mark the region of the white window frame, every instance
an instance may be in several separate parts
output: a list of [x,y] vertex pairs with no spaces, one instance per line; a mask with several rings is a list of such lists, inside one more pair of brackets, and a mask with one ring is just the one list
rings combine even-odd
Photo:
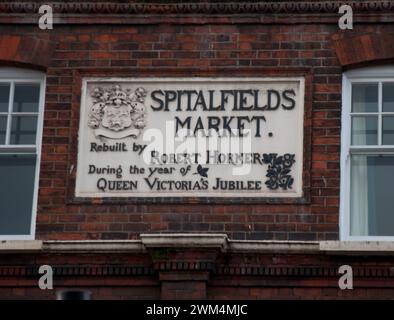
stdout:
[[[352,84],[355,83],[394,81],[394,65],[387,65],[389,66],[371,67],[358,69],[345,72],[342,78],[342,105],[341,128],[341,151],[340,164],[341,170],[340,179],[340,239],[343,241],[394,241],[394,236],[350,236],[350,161],[351,121],[351,100]],[[359,152],[362,154],[375,154],[377,151],[380,154],[390,154],[394,155],[394,146],[379,145],[378,147],[374,146],[352,146],[352,154]],[[381,85],[379,85],[378,97],[379,109],[379,113],[381,108],[382,90]],[[378,141],[381,141],[381,121],[378,121]],[[382,116],[380,112],[379,118]]]
[[[0,145],[0,154],[36,154],[36,165],[34,186],[33,197],[30,234],[22,235],[8,235],[0,234],[0,240],[34,240],[36,227],[37,208],[41,158],[42,137],[43,125],[46,78],[45,73],[33,70],[14,68],[0,68],[0,83],[36,83],[40,84],[40,95],[39,100],[37,124],[36,141],[35,145]],[[13,99],[13,90],[11,85],[10,92],[10,99]],[[10,117],[8,117],[7,124],[7,133],[9,130],[8,126],[10,125],[9,121]],[[12,105],[12,100],[8,102]]]

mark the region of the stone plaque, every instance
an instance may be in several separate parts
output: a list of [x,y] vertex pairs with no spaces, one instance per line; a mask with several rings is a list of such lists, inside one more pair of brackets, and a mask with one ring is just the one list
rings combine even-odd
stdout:
[[302,197],[302,185],[304,114],[304,78],[85,78],[83,82],[80,117],[76,182],[76,197]]

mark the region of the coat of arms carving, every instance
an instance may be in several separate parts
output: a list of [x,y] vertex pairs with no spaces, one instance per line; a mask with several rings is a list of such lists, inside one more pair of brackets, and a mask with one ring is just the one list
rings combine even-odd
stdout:
[[91,93],[93,100],[93,104],[91,107],[88,118],[88,126],[94,130],[97,137],[105,137],[113,139],[120,139],[130,136],[135,138],[139,135],[141,131],[146,125],[146,113],[144,103],[147,92],[144,88],[138,87],[133,91],[130,89],[122,89],[120,85],[116,85],[110,88],[95,87]]

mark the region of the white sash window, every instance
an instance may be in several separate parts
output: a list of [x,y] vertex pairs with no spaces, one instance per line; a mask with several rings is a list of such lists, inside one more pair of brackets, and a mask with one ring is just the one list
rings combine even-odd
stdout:
[[394,240],[394,67],[385,67],[365,68],[346,72],[343,77],[342,139],[341,158],[341,236],[342,240]]
[[45,74],[35,71],[10,68],[0,68],[0,239],[34,239],[37,202],[40,158],[42,130],[45,81]]

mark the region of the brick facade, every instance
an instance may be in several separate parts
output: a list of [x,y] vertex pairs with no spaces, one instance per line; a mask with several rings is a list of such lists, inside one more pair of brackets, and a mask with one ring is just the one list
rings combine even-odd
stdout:
[[[354,34],[382,33],[387,34],[394,32],[392,25],[358,25],[355,31],[339,31],[336,24],[322,25],[221,25],[170,25],[111,26],[110,34],[107,26],[80,26],[76,28],[57,26],[51,33],[51,38],[57,45],[48,69],[45,118],[37,232],[39,239],[134,239],[142,232],[225,232],[235,239],[310,240],[338,240],[341,82],[342,65],[372,60],[370,56],[357,58],[346,50],[346,45],[353,48],[352,43],[360,41]],[[231,74],[260,76],[269,75],[311,75],[312,81],[306,89],[312,92],[311,131],[310,165],[304,168],[309,177],[305,182],[310,184],[310,200],[300,204],[252,204],[236,203],[228,205],[216,204],[176,204],[169,206],[150,204],[142,205],[126,204],[104,204],[98,199],[91,204],[72,204],[73,184],[67,191],[68,183],[75,173],[76,141],[78,126],[78,117],[73,117],[73,111],[77,114],[80,102],[80,84],[75,79],[76,75],[128,75],[139,76],[170,75],[215,75],[219,76]],[[377,52],[371,57],[385,58],[393,52]],[[342,39],[352,36],[351,44]]]
[[[174,248],[174,243],[166,242],[154,245],[136,241],[133,247],[118,242],[118,246],[102,242],[98,244],[66,242],[45,242],[42,248],[21,253],[12,250],[0,253],[0,299],[54,299],[57,290],[89,290],[92,294],[92,299],[161,299],[170,300],[195,299],[237,300],[260,299],[383,299],[392,298],[394,291],[393,255],[388,252],[329,252],[319,249],[318,243],[312,243],[307,246],[301,243],[288,246],[278,243],[262,243],[249,246],[241,242],[232,242],[228,240],[221,244],[211,245],[192,245]],[[45,263],[54,267],[54,290],[40,290],[37,285],[40,275],[37,268]],[[352,265],[354,290],[341,290],[338,286],[338,270],[341,265]]]
[[[40,30],[37,25],[38,2],[32,1],[32,7],[22,3],[0,4],[0,64],[44,69],[47,76],[36,237],[40,240],[124,240],[139,239],[141,233],[222,233],[234,240],[260,240],[313,241],[339,240],[339,228],[341,85],[343,70],[357,66],[391,62],[394,58],[394,5],[386,1],[350,1],[355,13],[354,30],[340,30],[337,26],[339,1],[306,1],[295,3],[280,1],[273,3],[241,2],[235,5],[204,2],[193,7],[189,2],[181,4],[140,4],[113,1],[113,7],[93,0],[84,7],[78,3],[60,2],[54,4],[55,22],[53,30]],[[121,202],[94,199],[89,202],[80,202],[73,198],[75,176],[80,97],[82,76],[106,76],[260,76],[306,76],[306,132],[304,174],[304,197],[301,201],[285,200],[278,202],[252,203],[237,201],[230,203],[200,203],[196,198],[184,203],[136,203],[129,199]],[[99,280],[89,277],[82,281],[100,297],[137,298],[176,298],[190,286],[195,286],[191,298],[338,297],[344,294],[332,287],[334,282],[319,275],[303,280],[299,278],[293,283],[290,276],[285,284],[259,287],[257,283],[272,280],[251,274],[246,277],[240,272],[231,275],[208,271],[210,285],[201,285],[190,277],[178,282],[167,273],[164,286],[160,286],[156,271],[152,269],[147,254],[132,257],[128,262],[120,254],[121,265],[134,265],[137,258],[145,270],[156,274],[137,277],[125,276],[120,287],[114,284],[120,279],[113,275]],[[273,253],[267,256],[252,255],[253,266],[265,265],[265,258],[272,262],[277,258],[284,264],[296,267],[296,261],[309,261],[311,266],[325,270],[334,261],[335,269],[342,259],[320,262],[326,256],[277,256]],[[364,288],[353,291],[350,296],[391,296],[394,292],[392,278],[384,292],[377,289],[388,275],[378,276],[370,291]],[[0,279],[0,296],[13,295],[17,297],[35,295],[29,285],[22,288],[7,287],[4,283],[12,283],[13,275]],[[66,263],[76,264],[84,259],[94,262],[95,256],[62,256]],[[232,255],[233,263],[247,268],[246,255]],[[5,265],[20,264],[19,256],[11,257]],[[23,261],[39,263],[41,257],[26,256]],[[76,278],[65,278],[61,282],[75,284]],[[386,266],[393,262],[389,258],[381,262]],[[139,289],[123,289],[127,285]],[[55,256],[44,256],[50,260]]]

